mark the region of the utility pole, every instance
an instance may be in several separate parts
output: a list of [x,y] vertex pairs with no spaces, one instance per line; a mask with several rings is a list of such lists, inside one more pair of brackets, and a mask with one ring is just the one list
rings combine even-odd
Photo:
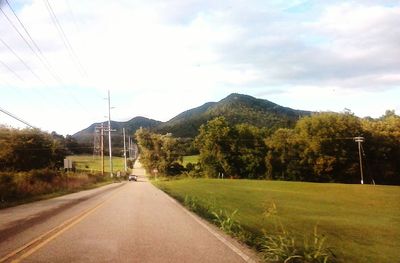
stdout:
[[[94,150],[94,154],[100,152],[101,160],[101,169],[103,177],[104,175],[104,132],[105,130],[104,123],[101,123],[101,126],[97,126],[95,127],[95,131]],[[100,133],[100,140],[98,140],[98,133]],[[100,146],[97,145],[100,144]]]
[[361,147],[361,143],[364,142],[364,137],[360,137],[361,136],[357,137],[354,137],[354,141],[358,143],[359,158],[360,168],[361,180],[361,184],[363,184],[363,171],[362,162]]
[[123,128],[123,137],[124,153],[124,164],[125,174],[127,171],[127,161],[126,146],[125,132],[125,128]]
[[101,123],[101,128],[100,126],[101,132],[100,131],[101,135],[101,139],[100,137],[101,145],[101,162],[102,172],[102,176],[104,176],[104,125],[105,124]]
[[111,137],[111,114],[110,97],[110,91],[108,90],[108,125],[108,130],[109,148],[109,156],[110,172],[110,176],[113,177],[113,169],[112,154]]
[[131,159],[131,141],[129,140],[131,140],[129,135],[128,137],[128,159]]

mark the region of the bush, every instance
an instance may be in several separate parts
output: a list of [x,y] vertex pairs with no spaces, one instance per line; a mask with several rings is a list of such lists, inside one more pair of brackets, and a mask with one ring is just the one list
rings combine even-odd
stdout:
[[0,174],[0,203],[3,203],[7,201],[16,197],[16,183],[15,183],[13,175],[9,173],[3,173],[5,172],[1,173]]
[[40,170],[34,170],[27,172],[20,172],[16,173],[8,172],[4,172],[0,173],[0,208],[8,206],[16,202],[29,199],[36,198],[41,195],[59,192],[70,192],[85,188],[96,183],[103,182],[110,180],[109,177],[98,174],[74,173],[63,173],[58,171],[47,169]]
[[31,182],[40,181],[49,183],[53,182],[54,179],[61,176],[60,172],[54,170],[48,169],[41,169],[39,170],[33,170],[27,173],[29,177]]
[[169,166],[166,168],[166,174],[169,175],[177,175],[182,173],[185,169],[182,165],[176,162],[173,163]]

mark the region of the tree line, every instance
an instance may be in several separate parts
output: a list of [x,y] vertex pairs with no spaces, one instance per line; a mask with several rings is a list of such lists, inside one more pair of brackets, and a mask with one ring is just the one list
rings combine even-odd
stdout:
[[[392,111],[387,111],[385,115],[377,119],[356,117],[350,112],[338,113],[328,112],[315,114],[299,119],[293,128],[268,129],[268,127],[260,128],[247,124],[230,125],[224,117],[218,117],[200,126],[199,133],[193,143],[199,154],[199,166],[190,165],[186,172],[206,177],[218,177],[222,172],[226,177],[239,178],[281,180],[320,182],[360,183],[360,172],[358,147],[353,137],[360,136],[365,138],[361,150],[364,173],[364,180],[367,184],[373,181],[380,184],[400,184],[400,118]],[[156,168],[167,175],[178,174],[183,171],[183,167],[179,167],[179,160],[185,153],[179,138],[174,138],[170,135],[164,135],[156,134],[146,130],[141,130],[136,133],[136,137],[141,150],[141,159],[145,166],[149,170]]]
[[45,168],[56,169],[63,167],[63,160],[67,155],[81,152],[82,148],[76,141],[75,139],[68,135],[65,137],[54,132],[50,133],[44,132],[38,129],[17,129],[4,126],[0,126],[0,171],[28,171],[34,169],[41,169]]

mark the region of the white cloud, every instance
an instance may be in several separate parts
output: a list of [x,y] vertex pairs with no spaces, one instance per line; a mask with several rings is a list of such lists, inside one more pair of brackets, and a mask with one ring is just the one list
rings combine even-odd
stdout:
[[[182,111],[211,100],[216,101],[231,92],[238,92],[263,96],[285,102],[293,101],[291,94],[299,98],[302,93],[310,96],[306,101],[316,109],[324,109],[323,102],[330,105],[329,95],[334,86],[336,98],[344,97],[360,92],[371,94],[380,92],[384,94],[400,87],[400,6],[394,1],[343,2],[330,0],[321,2],[299,1],[220,1],[158,1],[54,0],[51,4],[72,46],[88,75],[81,74],[79,67],[71,58],[50,18],[43,1],[33,0],[29,2],[16,2],[19,16],[43,52],[53,71],[63,79],[63,85],[54,79],[38,58],[30,50],[0,14],[0,36],[13,47],[45,84],[40,81],[0,44],[0,59],[24,79],[21,81],[0,64],[0,90],[5,92],[0,102],[14,109],[45,129],[71,133],[82,128],[83,124],[101,120],[106,111],[103,99],[107,89],[111,89],[113,102],[117,105],[113,116],[117,119],[128,119],[137,115],[167,120]],[[36,90],[40,95],[37,101],[28,98],[19,100],[11,99],[18,91],[32,95]],[[76,116],[76,121],[67,128],[61,116]],[[32,108],[37,108],[45,114],[45,121],[37,115]],[[316,104],[312,94],[325,99]],[[32,105],[26,112],[19,112],[26,105]],[[57,110],[47,110],[52,106]]]

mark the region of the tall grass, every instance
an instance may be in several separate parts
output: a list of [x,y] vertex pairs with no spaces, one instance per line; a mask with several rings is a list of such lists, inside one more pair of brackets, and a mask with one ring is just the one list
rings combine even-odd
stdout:
[[272,204],[263,214],[267,219],[271,219],[275,226],[275,230],[268,232],[264,229],[261,237],[258,233],[245,229],[236,218],[238,209],[230,213],[222,209],[218,209],[215,201],[202,201],[197,198],[186,195],[183,201],[183,203],[187,208],[213,223],[226,233],[253,247],[260,252],[261,257],[265,262],[304,263],[329,263],[336,262],[336,257],[332,249],[326,246],[326,237],[319,235],[316,225],[312,234],[308,235],[304,234],[300,240],[284,226],[278,215],[276,205]]
[[311,236],[305,234],[300,240],[284,226],[278,214],[276,205],[274,203],[264,212],[264,216],[273,220],[275,225],[275,232],[269,233],[265,230],[263,230],[263,236],[259,240],[259,249],[263,259],[267,262],[303,263],[323,263],[334,262],[336,261],[336,257],[331,248],[326,246],[326,237],[319,234],[317,226],[314,226],[314,230]]
[[66,193],[88,188],[96,184],[109,181],[109,177],[98,174],[84,173],[65,173],[48,169],[43,169],[41,170],[34,170],[27,172],[0,172],[0,208],[11,206],[20,203],[40,199],[44,197],[44,195]]

